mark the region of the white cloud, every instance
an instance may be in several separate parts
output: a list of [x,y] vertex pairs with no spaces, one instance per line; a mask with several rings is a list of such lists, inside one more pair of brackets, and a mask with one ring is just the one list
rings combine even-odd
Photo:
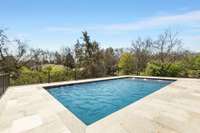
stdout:
[[[177,28],[179,33],[180,31],[180,35],[183,40],[185,44],[186,48],[190,48],[195,51],[200,51],[200,10],[195,10],[197,11],[191,11],[180,14],[162,15],[145,18],[133,22],[116,24],[100,25],[102,24],[95,25],[79,26],[81,25],[74,27],[50,27],[45,30],[47,30],[52,32],[56,32],[75,33],[79,33],[82,31],[86,30],[90,32],[98,33],[102,33],[105,35],[116,35],[114,34],[120,35],[124,38],[123,33],[125,32],[129,34],[129,32],[142,33],[144,32],[142,31],[147,31],[151,37],[151,31],[153,31],[161,29],[165,29],[173,26],[173,30]],[[112,41],[114,39],[110,36],[109,36]]]
[[111,31],[109,32],[118,31],[135,31],[147,29],[157,28],[165,26],[182,25],[191,27],[194,25],[199,27],[200,25],[200,10],[196,10],[198,11],[191,11],[186,13],[173,15],[159,16],[147,18],[142,18],[144,19],[140,20],[134,22],[118,24],[104,25],[86,26],[78,27],[80,26],[74,27],[51,27],[47,28],[48,31],[67,32],[79,32],[83,30],[96,31],[100,32],[103,31]]
[[188,49],[198,52],[200,52],[200,35],[195,35],[191,36],[186,36],[182,37],[184,38],[184,44],[186,45],[184,45],[186,49]]
[[200,11],[192,11],[194,12],[190,12],[183,14],[177,15],[161,16],[153,17],[144,19],[136,22],[123,24],[116,24],[108,26],[107,29],[114,30],[128,31],[139,30],[150,28],[155,28],[163,26],[176,25],[181,25],[196,24],[200,22]]

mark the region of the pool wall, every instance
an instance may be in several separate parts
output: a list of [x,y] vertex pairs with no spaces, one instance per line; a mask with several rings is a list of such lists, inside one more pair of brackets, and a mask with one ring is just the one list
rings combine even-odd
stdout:
[[43,88],[46,89],[50,89],[55,87],[70,86],[70,85],[83,84],[95,82],[108,81],[108,80],[123,79],[128,78],[141,79],[156,80],[163,80],[172,81],[172,82],[177,80],[176,78],[164,77],[166,78],[162,77],[155,77],[141,76],[143,77],[139,76],[134,76],[126,75],[128,76],[124,76],[108,77],[103,78],[89,79],[80,80],[69,82],[62,83],[64,82],[57,83],[59,82],[55,83],[49,83],[49,85],[44,85]]
[[98,81],[86,83],[78,84],[74,84],[68,85],[49,88],[47,89],[50,94],[62,104],[72,112],[81,120],[86,124],[89,125],[123,108],[136,101],[161,89],[165,86],[173,82],[168,80],[145,79],[137,78],[120,78],[122,79],[117,79]]

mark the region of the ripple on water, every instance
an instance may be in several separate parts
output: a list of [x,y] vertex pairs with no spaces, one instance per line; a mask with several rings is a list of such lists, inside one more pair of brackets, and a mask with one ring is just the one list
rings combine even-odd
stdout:
[[80,84],[67,86],[57,87],[50,89],[47,91],[51,94],[67,108],[86,124],[88,125],[114,112],[138,100],[151,93],[152,93],[169,84],[172,81],[165,81],[159,80],[161,81],[151,80],[145,80],[126,78],[128,79],[120,79],[105,81],[90,83]]

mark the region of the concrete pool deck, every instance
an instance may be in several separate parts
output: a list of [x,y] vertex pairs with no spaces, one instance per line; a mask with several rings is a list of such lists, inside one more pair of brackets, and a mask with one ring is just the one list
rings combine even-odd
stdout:
[[[43,87],[61,85],[75,83],[96,81],[97,80],[103,80],[115,78],[136,77],[136,76],[121,76],[117,77],[113,77],[72,81],[53,83],[10,87],[0,99],[0,133],[72,133],[200,133],[200,79],[174,78],[161,78],[164,79],[174,79],[176,81],[160,90],[153,93],[147,96],[100,120],[88,126],[82,122],[44,89]],[[160,79],[160,77],[147,77],[137,76],[142,78],[156,78]]]

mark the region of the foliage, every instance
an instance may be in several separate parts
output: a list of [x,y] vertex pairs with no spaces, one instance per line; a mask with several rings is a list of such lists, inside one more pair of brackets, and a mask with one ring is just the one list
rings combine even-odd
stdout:
[[101,77],[105,75],[103,60],[103,54],[99,47],[99,46],[98,42],[94,41],[92,42],[91,43],[90,38],[87,32],[83,32],[83,43],[80,43],[78,40],[77,43],[75,46],[75,56],[77,61],[77,65],[81,70],[79,74],[81,75],[81,78],[88,78],[97,77]]
[[150,59],[151,52],[152,46],[153,43],[151,39],[147,39],[143,40],[140,38],[139,38],[134,42],[132,44],[131,50],[134,54],[135,62],[134,61],[135,65],[135,70],[138,75],[140,71],[141,72],[144,71],[146,67],[148,62]]
[[105,51],[103,59],[104,63],[103,61],[105,68],[105,74],[108,75],[114,75],[115,71],[116,73],[117,67],[116,65],[118,61],[118,58],[115,54],[115,53],[114,49],[110,47],[111,48],[107,48]]
[[194,55],[196,56],[192,55],[188,57],[189,59],[187,61],[185,60],[184,59],[183,64],[186,70],[187,76],[188,77],[200,78],[200,54],[198,55]]
[[123,74],[132,74],[133,73],[134,63],[134,59],[132,54],[130,53],[123,53],[120,58],[118,65],[119,69],[121,70]]
[[71,69],[65,70],[67,69],[63,66],[61,65],[47,64],[49,65],[44,65],[40,71],[34,70],[29,69],[29,68],[24,66],[20,68],[19,73],[19,77],[17,79],[13,80],[11,80],[11,83],[15,85],[21,84],[25,84],[42,83],[47,83],[48,81],[48,71],[50,74],[50,80],[51,82],[62,81],[69,80],[74,78],[74,71]]
[[78,79],[102,77],[105,76],[113,76],[119,74],[134,74],[158,76],[181,77],[200,78],[200,53],[194,53],[181,49],[182,40],[177,37],[178,34],[167,30],[163,33],[159,35],[157,39],[153,39],[149,38],[145,39],[139,38],[131,43],[132,45],[130,49],[114,49],[111,47],[105,49],[101,48],[99,42],[91,40],[87,32],[82,32],[82,36],[80,40],[77,41],[73,48],[65,47],[56,51],[29,48],[25,42],[18,39],[16,40],[10,40],[8,36],[6,35],[5,30],[0,30],[0,72],[10,73],[11,77],[11,83],[14,85],[27,84],[40,83],[52,82]]
[[163,63],[165,64],[158,62],[150,62],[152,63],[148,63],[147,67],[145,73],[146,71],[146,75],[159,76],[175,77],[181,77],[183,74],[185,70],[182,65],[182,64],[178,62],[176,63],[171,64],[167,63]]

